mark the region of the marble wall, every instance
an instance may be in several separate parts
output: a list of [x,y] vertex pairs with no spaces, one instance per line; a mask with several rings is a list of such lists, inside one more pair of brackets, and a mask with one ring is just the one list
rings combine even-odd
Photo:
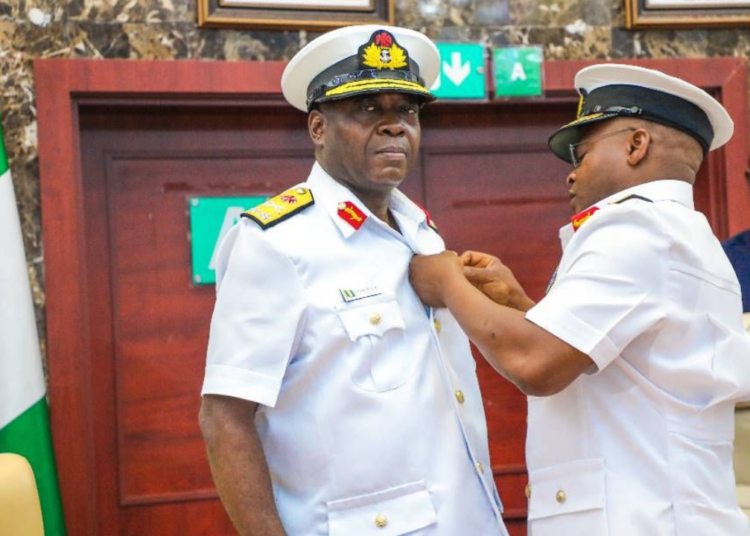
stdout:
[[[42,348],[45,335],[44,250],[41,232],[35,93],[32,63],[33,58],[92,58],[252,60],[286,60],[316,34],[302,31],[246,31],[197,29],[196,0],[0,0],[0,73],[2,124],[20,212]],[[480,41],[490,45],[537,44],[544,46],[546,60],[595,58],[745,56],[750,48],[750,29],[735,29],[633,32],[625,29],[624,0],[396,0],[396,24],[420,30],[434,39]]]

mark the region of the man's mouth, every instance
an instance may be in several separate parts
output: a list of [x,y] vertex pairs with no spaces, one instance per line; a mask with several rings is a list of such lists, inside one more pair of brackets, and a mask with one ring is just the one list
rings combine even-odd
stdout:
[[389,146],[378,149],[376,152],[376,154],[388,156],[406,156],[406,151],[403,147],[397,146]]

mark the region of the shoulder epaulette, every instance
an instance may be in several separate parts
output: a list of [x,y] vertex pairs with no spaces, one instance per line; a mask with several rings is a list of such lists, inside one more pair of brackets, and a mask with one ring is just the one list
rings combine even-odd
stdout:
[[314,199],[311,190],[307,188],[298,187],[286,191],[244,212],[241,216],[252,219],[264,230],[269,228],[289,218],[314,204]]
[[624,198],[613,203],[611,204],[619,204],[632,200],[639,200],[651,203],[653,202],[652,200],[642,196],[636,194],[632,194]]

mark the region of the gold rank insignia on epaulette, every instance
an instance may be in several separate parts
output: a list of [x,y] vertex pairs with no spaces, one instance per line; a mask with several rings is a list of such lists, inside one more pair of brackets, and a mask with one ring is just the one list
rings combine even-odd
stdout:
[[298,187],[288,190],[244,212],[241,216],[249,218],[255,221],[264,230],[273,226],[289,218],[314,204],[314,199],[310,189]]

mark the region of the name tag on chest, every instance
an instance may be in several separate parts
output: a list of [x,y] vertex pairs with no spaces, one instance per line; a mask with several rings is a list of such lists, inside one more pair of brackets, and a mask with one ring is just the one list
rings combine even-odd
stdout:
[[350,302],[354,301],[379,295],[383,294],[377,285],[370,286],[356,289],[339,289],[340,292],[345,302]]

